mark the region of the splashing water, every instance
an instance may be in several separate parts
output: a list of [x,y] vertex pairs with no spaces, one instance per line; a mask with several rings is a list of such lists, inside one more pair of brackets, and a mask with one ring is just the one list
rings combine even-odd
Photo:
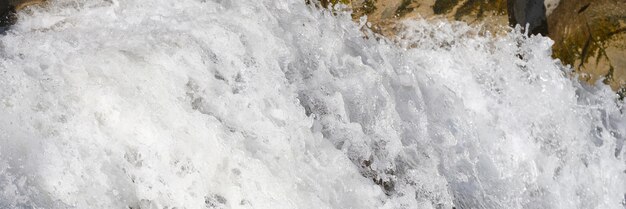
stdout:
[[410,208],[625,208],[626,166],[623,148],[626,129],[624,106],[607,87],[585,87],[570,76],[570,69],[549,57],[551,40],[541,37],[524,38],[518,31],[496,39],[477,35],[477,30],[461,23],[416,21],[406,22],[400,40],[393,43],[385,39],[365,38],[360,27],[345,14],[334,16],[308,7],[300,0],[267,0],[251,1],[221,0],[139,1],[55,0],[49,7],[21,13],[21,21],[0,38],[0,208]]

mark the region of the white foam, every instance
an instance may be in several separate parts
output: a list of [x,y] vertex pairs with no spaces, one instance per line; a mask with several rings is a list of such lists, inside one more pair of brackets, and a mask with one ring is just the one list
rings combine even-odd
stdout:
[[347,13],[334,16],[308,7],[299,0],[272,1],[196,0],[113,1],[109,2],[57,0],[48,8],[20,14],[20,22],[1,39],[0,90],[0,208],[400,208],[526,208],[622,208],[626,184],[623,144],[626,126],[623,103],[616,104],[614,94],[606,87],[584,87],[569,76],[569,70],[550,58],[550,39],[540,37],[524,38],[517,32],[497,39],[474,35],[477,31],[461,23],[415,21],[406,23],[405,39],[397,44],[365,37]]

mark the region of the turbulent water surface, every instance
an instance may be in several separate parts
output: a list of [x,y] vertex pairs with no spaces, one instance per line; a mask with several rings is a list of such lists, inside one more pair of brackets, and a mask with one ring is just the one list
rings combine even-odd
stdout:
[[407,23],[401,40],[392,42],[361,30],[363,24],[351,22],[348,14],[332,15],[307,6],[300,0],[156,0],[146,1],[52,0],[49,6],[20,13],[20,21],[0,38],[0,208],[225,208],[434,208],[438,209],[509,208],[574,208],[625,209],[626,177],[623,145],[626,134],[625,107],[607,87],[584,87],[570,73],[570,69],[550,58],[550,39],[539,37],[526,38],[515,31],[498,39],[478,35],[477,30],[460,23],[415,21]]

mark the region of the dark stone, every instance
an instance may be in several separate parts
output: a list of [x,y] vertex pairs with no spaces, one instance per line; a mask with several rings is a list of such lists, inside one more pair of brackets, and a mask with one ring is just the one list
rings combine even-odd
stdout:
[[544,0],[507,0],[507,8],[510,26],[514,27],[517,25],[521,25],[524,31],[526,29],[526,25],[528,25],[528,33],[534,35],[541,34],[545,36],[548,34],[548,26],[546,14],[546,9],[544,4]]
[[12,5],[6,0],[0,0],[0,28],[2,28],[15,24],[15,23],[17,19],[15,11],[15,7]]

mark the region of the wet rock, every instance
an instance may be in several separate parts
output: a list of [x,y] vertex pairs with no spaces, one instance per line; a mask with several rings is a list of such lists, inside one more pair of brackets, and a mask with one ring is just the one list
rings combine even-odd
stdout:
[[504,30],[508,24],[507,13],[507,4],[506,0],[491,0],[487,1],[475,0],[354,0],[347,2],[347,0],[331,2],[344,3],[351,7],[353,11],[353,18],[356,20],[363,16],[367,16],[372,30],[386,36],[394,36],[395,32],[401,29],[399,22],[405,19],[416,18],[420,17],[425,18],[443,18],[453,20],[464,21],[471,24],[480,24],[487,30],[495,32]]
[[29,6],[41,4],[45,2],[47,0],[5,0],[3,1],[7,1],[9,5],[10,5],[17,11],[21,10]]
[[548,18],[548,22],[550,29],[550,37],[555,41],[554,50],[554,57],[560,59],[563,63],[571,65],[581,75],[581,79],[593,83],[600,80],[617,90],[626,86],[626,1],[610,0],[563,0]]
[[0,27],[6,27],[15,23],[16,20],[15,11],[14,7],[10,5],[8,1],[0,1]]
[[516,25],[520,25],[531,34],[535,35],[537,34],[548,35],[548,26],[546,16],[546,7],[543,0],[507,0],[507,8],[509,20],[509,25],[514,28]]
[[46,0],[0,0],[0,27],[2,28],[7,27],[14,24],[17,20],[16,11],[19,11],[29,6],[43,3]]

